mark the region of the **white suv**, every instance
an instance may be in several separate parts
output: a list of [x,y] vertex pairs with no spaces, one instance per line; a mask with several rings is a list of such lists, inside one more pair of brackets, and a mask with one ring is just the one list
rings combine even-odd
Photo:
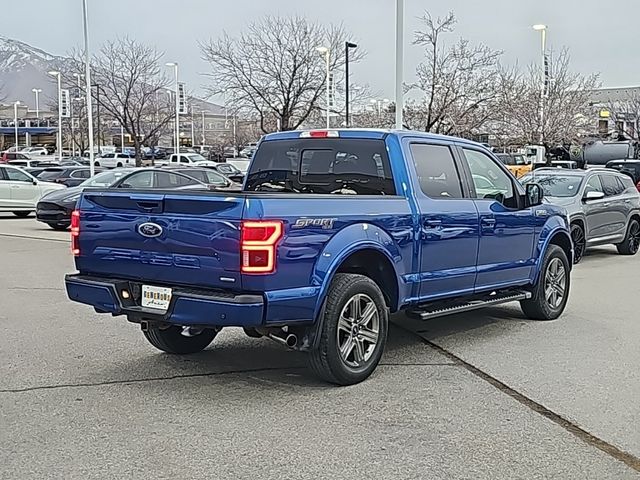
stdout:
[[21,152],[26,154],[30,156],[39,155],[48,155],[48,150],[44,147],[26,147],[21,150]]
[[96,166],[108,168],[115,168],[127,166],[135,166],[135,157],[125,153],[106,153],[95,159],[94,165]]
[[67,188],[63,185],[41,181],[19,168],[8,165],[0,165],[0,211],[8,211],[12,212],[19,217],[25,217],[35,210],[37,203],[42,196],[56,190]]

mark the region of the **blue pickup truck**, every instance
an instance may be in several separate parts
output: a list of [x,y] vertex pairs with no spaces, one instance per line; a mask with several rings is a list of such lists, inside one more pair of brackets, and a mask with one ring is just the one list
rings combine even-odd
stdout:
[[164,191],[124,188],[84,191],[72,218],[72,248],[78,272],[65,277],[68,298],[141,325],[143,334],[152,345],[167,353],[188,354],[204,350],[224,327],[242,327],[249,337],[269,337],[291,348],[307,352],[311,369],[324,380],[346,386],[366,379],[376,367],[385,348],[390,313],[401,311],[423,320],[518,300],[527,318],[549,321],[561,315],[568,299],[573,253],[565,210],[542,202],[542,188],[536,184],[520,185],[498,159],[480,144],[456,138],[409,131],[343,129],[281,132],[264,136],[253,156],[242,191]]

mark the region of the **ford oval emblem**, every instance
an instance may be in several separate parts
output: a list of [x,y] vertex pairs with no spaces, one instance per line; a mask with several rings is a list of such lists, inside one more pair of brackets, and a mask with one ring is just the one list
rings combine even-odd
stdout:
[[137,229],[139,234],[145,237],[152,238],[160,236],[163,232],[163,228],[159,225],[155,223],[147,222],[139,225]]

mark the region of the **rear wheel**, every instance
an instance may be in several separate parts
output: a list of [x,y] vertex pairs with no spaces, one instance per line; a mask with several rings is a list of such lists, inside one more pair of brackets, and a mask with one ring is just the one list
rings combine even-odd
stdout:
[[118,162],[116,166],[118,168],[120,168],[124,165],[120,162]]
[[366,276],[354,274],[337,274],[332,282],[327,295],[322,318],[318,319],[321,323],[318,346],[309,352],[309,363],[312,370],[323,380],[340,385],[350,385],[363,381],[374,371],[379,362],[385,347],[388,327],[388,310],[383,296],[378,285]]
[[48,224],[49,227],[57,231],[64,231],[68,229],[69,227],[69,225],[51,224],[52,223]]
[[94,161],[94,166],[99,167],[100,167],[100,162],[96,161],[95,163]]
[[558,318],[565,309],[570,288],[570,265],[567,257],[563,249],[556,245],[549,245],[545,255],[542,267],[536,285],[531,289],[532,297],[520,302],[522,310],[528,318],[536,320],[552,320]]
[[584,229],[578,224],[573,224],[571,227],[571,235],[574,247],[574,265],[580,262],[585,252],[586,248],[586,239]]
[[30,211],[15,211],[11,213],[20,218],[25,218],[29,216],[32,212]]
[[165,352],[173,354],[190,354],[199,352],[206,348],[214,339],[218,332],[212,329],[203,329],[197,330],[193,328],[185,330],[183,326],[171,326],[164,328],[149,325],[148,329],[143,331],[145,338],[155,347]]
[[640,224],[637,220],[633,219],[629,224],[625,238],[621,243],[616,245],[619,254],[626,255],[635,255],[638,251],[640,247]]

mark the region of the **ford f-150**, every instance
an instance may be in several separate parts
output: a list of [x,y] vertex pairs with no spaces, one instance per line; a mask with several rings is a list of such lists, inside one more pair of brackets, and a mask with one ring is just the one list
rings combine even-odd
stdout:
[[180,355],[203,351],[224,327],[242,327],[250,337],[268,337],[307,353],[312,370],[326,381],[344,385],[362,381],[374,371],[384,350],[390,313],[402,311],[421,320],[518,300],[527,318],[551,321],[562,314],[568,298],[573,254],[566,213],[562,208],[542,203],[542,188],[534,183],[523,187],[493,154],[480,144],[461,139],[410,131],[342,129],[280,132],[264,136],[251,162],[242,192],[109,189],[84,191],[72,216],[72,246],[77,272],[65,277],[69,299],[93,306],[97,312],[126,316],[129,321],[140,325],[147,340],[160,350]]

